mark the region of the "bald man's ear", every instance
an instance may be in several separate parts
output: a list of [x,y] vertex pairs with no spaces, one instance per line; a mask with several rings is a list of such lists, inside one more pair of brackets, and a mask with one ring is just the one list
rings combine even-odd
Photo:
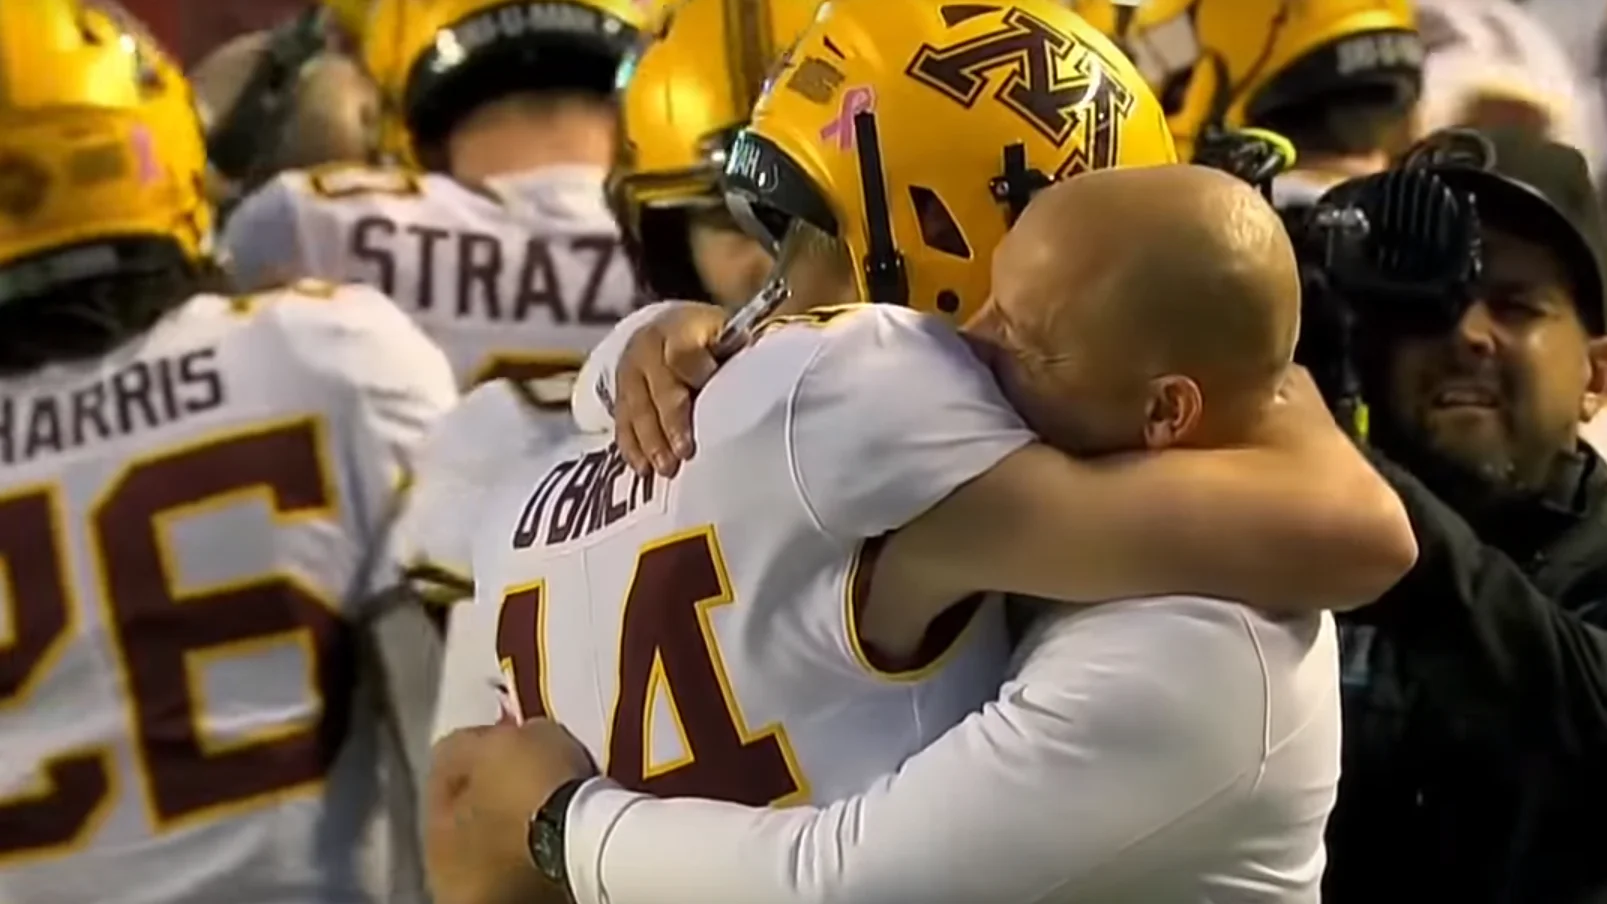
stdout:
[[1183,444],[1199,425],[1203,411],[1203,395],[1197,383],[1189,377],[1175,374],[1155,378],[1149,382],[1145,411],[1144,440],[1146,448],[1153,451]]

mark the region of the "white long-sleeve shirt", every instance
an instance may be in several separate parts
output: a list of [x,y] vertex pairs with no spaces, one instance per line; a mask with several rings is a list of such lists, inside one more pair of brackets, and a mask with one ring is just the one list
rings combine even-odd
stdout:
[[1340,735],[1335,636],[1328,617],[1275,622],[1234,604],[1177,596],[1048,615],[1022,648],[1020,668],[994,701],[861,794],[820,807],[761,809],[693,799],[656,800],[596,779],[571,804],[567,836],[570,880],[580,904],[787,904],[1025,904],[1029,902],[1316,902],[1325,858],[1321,835],[1337,789]]

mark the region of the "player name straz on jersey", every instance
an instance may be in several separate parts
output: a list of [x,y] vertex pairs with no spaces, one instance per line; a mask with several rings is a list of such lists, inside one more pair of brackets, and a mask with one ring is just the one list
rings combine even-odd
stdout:
[[[537,314],[550,318],[551,324],[599,327],[612,326],[632,308],[600,303],[610,270],[624,261],[617,236],[602,233],[567,236],[529,236],[517,247],[489,233],[414,223],[403,224],[379,214],[366,214],[351,222],[349,248],[354,259],[370,266],[375,284],[391,297],[422,311],[441,309],[437,273],[454,273],[450,313],[460,317],[482,316],[492,321],[522,322]],[[419,272],[411,293],[403,292],[398,279],[398,257],[415,261]],[[559,257],[583,263],[583,277],[560,277]]]
[[658,500],[667,489],[652,475],[642,476],[630,470],[615,444],[560,462],[548,470],[524,505],[512,539],[514,549],[523,549],[534,545],[555,546],[580,540],[619,523]]
[[20,465],[42,456],[73,450],[94,442],[113,440],[165,426],[219,408],[226,403],[225,387],[215,348],[207,347],[177,355],[137,361],[94,381],[60,392],[35,395],[18,394],[0,396],[0,465]]

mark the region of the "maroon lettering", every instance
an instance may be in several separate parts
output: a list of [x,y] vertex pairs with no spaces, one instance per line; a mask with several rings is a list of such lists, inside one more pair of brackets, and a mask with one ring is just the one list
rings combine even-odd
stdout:
[[503,268],[502,243],[494,236],[467,231],[458,234],[458,257],[457,316],[470,317],[476,309],[474,302],[478,299],[486,318],[495,321],[502,318],[499,282]]
[[[729,705],[722,665],[703,622],[705,609],[733,601],[713,531],[701,530],[647,545],[639,552],[625,600],[619,654],[620,681],[607,746],[608,775],[629,788],[664,797],[695,796],[759,806],[786,801],[803,790],[783,732],[778,726],[752,732]],[[540,583],[510,591],[503,599],[498,619],[497,650],[500,659],[510,664],[522,716],[532,718],[548,716],[542,670],[542,619],[545,587]],[[646,728],[655,690],[668,691],[683,733],[685,763],[659,772],[648,761]],[[656,674],[661,675],[666,687],[654,688]]]
[[397,290],[396,263],[387,243],[395,238],[397,227],[395,223],[383,217],[375,216],[365,216],[357,219],[352,228],[349,245],[350,252],[355,259],[371,266],[374,271],[368,282],[388,296],[395,297]]
[[522,322],[536,308],[545,308],[554,324],[565,324],[571,319],[563,304],[561,288],[556,266],[545,240],[533,238],[526,243],[524,259],[520,271],[517,296],[514,308],[514,318]]
[[[331,609],[286,578],[271,577],[216,592],[179,595],[174,589],[158,544],[158,520],[169,511],[255,489],[264,489],[279,515],[316,511],[332,505],[313,422],[307,421],[271,430],[236,436],[145,461],[123,473],[90,516],[90,540],[103,566],[110,641],[116,646],[133,712],[136,759],[160,831],[177,821],[241,803],[271,802],[287,790],[323,779],[345,735],[356,672],[350,630]],[[296,732],[213,751],[198,734],[197,699],[187,671],[192,655],[212,648],[298,631],[308,632],[321,704],[318,722]],[[49,491],[40,490],[0,500],[0,572],[8,581],[0,597],[11,602],[11,643],[0,649],[0,704],[23,705],[71,634],[73,598],[64,578],[70,573],[59,539],[66,527]],[[0,805],[0,857],[45,855],[83,840],[110,788],[110,759],[104,750],[75,751],[41,764],[50,793]]]

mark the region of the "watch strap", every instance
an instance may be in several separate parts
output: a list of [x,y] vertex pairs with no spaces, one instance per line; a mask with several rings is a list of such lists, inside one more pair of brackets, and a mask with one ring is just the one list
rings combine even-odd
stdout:
[[565,842],[565,831],[569,807],[575,795],[588,779],[572,779],[560,785],[529,819],[527,842],[532,863],[544,877],[564,892],[567,901],[574,901],[573,894],[568,881]]

